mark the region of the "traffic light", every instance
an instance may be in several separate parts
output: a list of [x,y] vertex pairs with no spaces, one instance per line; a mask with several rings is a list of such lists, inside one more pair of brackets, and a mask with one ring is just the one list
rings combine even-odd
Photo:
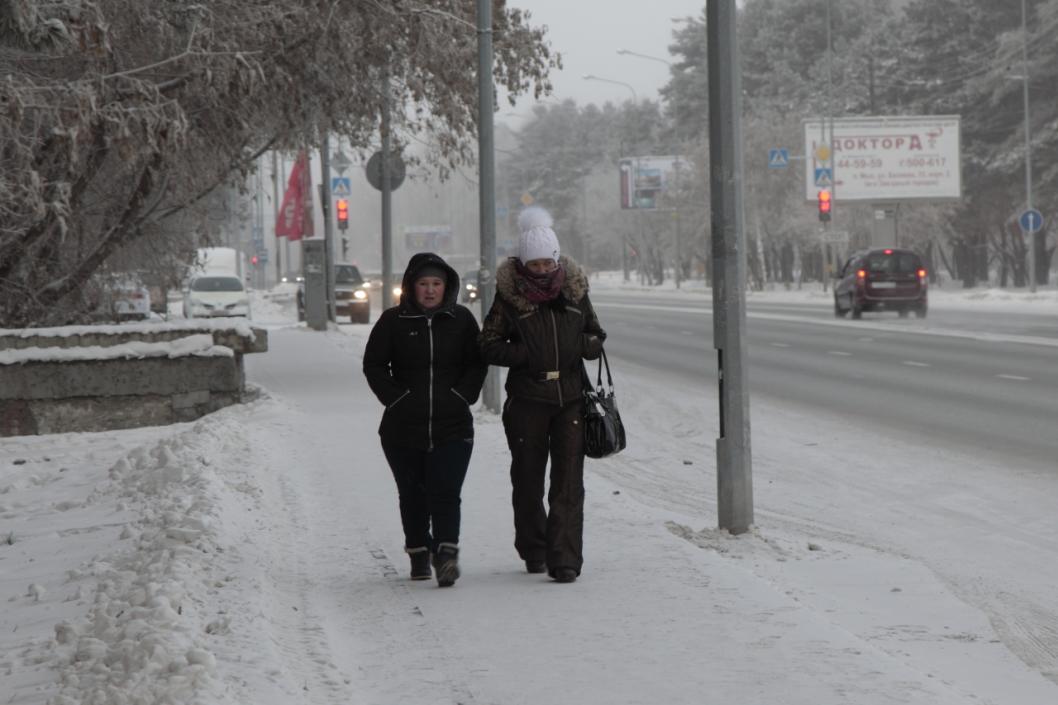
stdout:
[[344,231],[348,230],[348,203],[347,199],[337,199],[336,203],[337,215],[337,222],[339,230]]
[[251,258],[251,264],[256,267],[258,263],[259,260],[257,255],[253,255]]
[[831,192],[827,189],[818,190],[818,211],[819,221],[831,221],[832,197]]

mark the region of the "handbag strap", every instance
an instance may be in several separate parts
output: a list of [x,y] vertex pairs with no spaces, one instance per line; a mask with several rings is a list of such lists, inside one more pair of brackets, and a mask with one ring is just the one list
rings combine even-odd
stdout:
[[607,356],[604,349],[602,347],[598,365],[596,387],[598,388],[602,388],[602,370],[605,364],[607,379],[607,384],[610,391],[612,394],[614,388],[613,381]]

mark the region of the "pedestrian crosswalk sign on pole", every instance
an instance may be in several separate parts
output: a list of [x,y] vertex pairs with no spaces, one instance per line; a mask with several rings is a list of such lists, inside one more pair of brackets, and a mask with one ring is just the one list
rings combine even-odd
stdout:
[[833,176],[831,168],[827,167],[815,167],[815,186],[823,188],[829,188],[833,186]]
[[333,177],[331,180],[332,192],[335,197],[346,198],[351,195],[351,185],[350,178],[346,177]]
[[787,148],[773,148],[769,149],[768,166],[770,168],[785,168],[789,166],[789,156]]

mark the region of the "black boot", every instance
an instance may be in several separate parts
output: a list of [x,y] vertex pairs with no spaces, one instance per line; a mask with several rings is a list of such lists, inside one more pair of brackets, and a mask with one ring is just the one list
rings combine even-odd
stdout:
[[411,567],[411,572],[410,576],[411,580],[427,580],[431,578],[430,555],[429,551],[427,547],[419,547],[415,548],[404,548],[410,557]]
[[571,568],[557,568],[552,571],[551,576],[557,583],[573,583],[577,578],[577,571]]
[[526,560],[525,563],[526,571],[531,574],[541,574],[546,572],[546,563],[542,560]]
[[440,543],[433,557],[433,564],[439,587],[448,587],[453,585],[460,575],[458,563],[458,546],[450,543]]

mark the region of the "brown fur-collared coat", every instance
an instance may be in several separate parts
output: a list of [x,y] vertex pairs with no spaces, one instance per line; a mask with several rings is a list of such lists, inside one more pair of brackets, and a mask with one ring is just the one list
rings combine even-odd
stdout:
[[560,264],[565,268],[566,277],[559,296],[553,301],[538,304],[531,302],[519,292],[516,281],[519,276],[513,258],[499,266],[496,275],[496,297],[483,325],[479,340],[483,358],[488,364],[510,367],[505,388],[509,396],[562,405],[582,398],[582,359],[598,359],[606,336],[588,296],[588,279],[581,267],[569,257],[560,256]]

